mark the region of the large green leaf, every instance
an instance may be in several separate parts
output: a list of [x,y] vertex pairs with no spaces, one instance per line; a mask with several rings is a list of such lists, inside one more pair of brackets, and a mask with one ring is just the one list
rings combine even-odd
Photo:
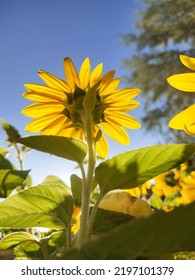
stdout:
[[23,184],[27,178],[29,171],[30,170],[22,171],[21,171],[5,169],[6,170],[0,170],[0,196],[5,198],[6,197],[10,194],[11,194],[14,189],[19,186],[23,185]]
[[182,206],[168,213],[160,211],[147,218],[134,219],[130,222],[119,226],[115,229],[103,235],[98,239],[84,244],[80,251],[75,252],[71,258],[86,259],[120,259],[157,258],[161,258],[165,255],[185,251],[195,251],[195,222],[194,224],[195,216],[195,202],[194,202],[186,207]]
[[33,136],[16,139],[17,142],[27,146],[33,149],[48,153],[53,155],[80,163],[83,161],[87,153],[87,148],[84,142],[81,141],[77,139],[63,137],[59,136],[54,136],[41,135],[37,136]]
[[103,195],[112,190],[117,189],[127,189],[136,187],[150,179],[170,169],[179,165],[189,158],[195,151],[195,144],[188,145],[184,144],[170,144],[168,145],[161,145],[151,146],[127,152],[118,155],[108,160],[101,163],[96,169],[96,177],[100,187],[101,194]]
[[14,247],[24,242],[31,242],[41,245],[38,240],[35,236],[29,233],[25,232],[14,232],[16,233],[12,233],[6,236],[2,239],[0,241],[0,250],[7,249]]
[[40,186],[33,187],[18,193],[14,195],[10,196],[2,202],[0,202],[0,227],[17,228],[35,227],[40,226],[38,227],[54,228],[61,229],[69,227],[74,205],[72,196],[65,188],[57,185],[38,185]]

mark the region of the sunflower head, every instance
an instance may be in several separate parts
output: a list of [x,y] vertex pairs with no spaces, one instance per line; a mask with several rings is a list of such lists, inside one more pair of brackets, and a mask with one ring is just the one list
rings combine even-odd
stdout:
[[[195,104],[193,104],[178,114],[173,117],[168,124],[171,128],[180,130],[184,130],[188,135],[195,136]],[[195,91],[195,75],[194,71],[189,73],[183,73],[170,76],[167,80],[169,84],[175,88],[185,92],[190,92],[193,94]],[[180,59],[183,65],[192,70],[195,70],[195,58],[184,55],[180,55]]]
[[136,88],[127,88],[117,89],[120,82],[120,78],[114,78],[115,71],[110,71],[102,76],[103,67],[102,63],[96,66],[92,72],[89,58],[85,58],[78,73],[70,58],[65,58],[64,63],[65,81],[49,73],[42,70],[37,72],[46,85],[36,84],[25,84],[27,91],[23,95],[25,98],[35,102],[23,109],[22,113],[27,116],[35,119],[26,126],[26,131],[33,132],[40,132],[44,135],[55,135],[81,139],[85,141],[85,133],[90,120],[90,126],[92,138],[96,144],[97,151],[100,156],[106,158],[108,151],[108,145],[103,131],[109,136],[120,143],[125,145],[129,144],[129,136],[124,128],[137,129],[141,127],[140,123],[133,117],[125,113],[136,108],[140,103],[131,99],[139,94],[140,90]]

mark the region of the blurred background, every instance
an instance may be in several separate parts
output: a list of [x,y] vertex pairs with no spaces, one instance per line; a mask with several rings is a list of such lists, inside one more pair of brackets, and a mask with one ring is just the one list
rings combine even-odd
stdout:
[[[131,141],[130,146],[123,146],[108,138],[110,150],[109,157],[121,152],[159,143],[180,142],[191,142],[192,138],[186,136],[184,132],[169,130],[167,123],[171,118],[194,102],[194,93],[182,93],[170,87],[166,81],[167,77],[174,74],[190,70],[181,65],[179,58],[179,53],[195,56],[195,0],[121,0],[101,0],[97,1],[89,0],[55,0],[16,0],[0,1],[0,33],[1,37],[0,52],[0,117],[17,128],[22,136],[26,136],[25,126],[31,120],[21,114],[21,110],[30,103],[22,97],[24,83],[42,83],[36,72],[42,69],[64,79],[63,66],[63,58],[69,56],[73,61],[78,71],[83,60],[89,56],[91,61],[92,68],[103,61],[104,67],[104,72],[111,70],[116,70],[115,76],[121,78],[120,87],[138,87],[143,92],[135,99],[141,102],[141,106],[129,113],[142,123],[142,130],[128,130]],[[74,168],[75,164],[43,153],[31,150],[26,156],[24,165],[25,169],[31,169],[31,175],[34,185],[41,183],[47,175],[56,175],[69,184],[69,177]],[[0,146],[7,147],[5,132],[0,127]],[[14,161],[14,157],[10,156],[9,159]]]

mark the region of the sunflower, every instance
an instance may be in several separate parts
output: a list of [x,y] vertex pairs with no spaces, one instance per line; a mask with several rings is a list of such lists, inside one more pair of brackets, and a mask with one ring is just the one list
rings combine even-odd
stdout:
[[81,139],[85,140],[86,131],[89,126],[89,114],[91,120],[90,127],[92,138],[96,145],[97,153],[104,159],[108,153],[108,146],[106,138],[103,131],[110,137],[122,144],[129,145],[129,136],[124,128],[133,129],[137,129],[141,127],[140,123],[132,116],[124,113],[135,108],[139,105],[139,101],[131,100],[141,92],[138,88],[127,88],[117,89],[120,82],[120,78],[114,78],[115,71],[110,71],[102,76],[103,67],[102,63],[96,66],[92,72],[89,57],[84,60],[78,73],[71,59],[67,57],[64,60],[65,81],[49,73],[42,70],[38,71],[38,74],[45,83],[45,85],[37,84],[24,84],[27,91],[22,95],[27,99],[36,103],[30,105],[23,109],[22,114],[35,119],[26,125],[26,131],[31,132],[41,132],[42,135],[54,135]]
[[[169,123],[169,127],[180,130],[184,130],[187,134],[194,136],[195,136],[195,104],[194,104],[189,107],[172,118]],[[184,73],[182,74],[173,75],[167,79],[169,84],[179,90],[189,92],[195,92],[195,73]],[[180,55],[180,59],[183,64],[187,67],[192,70],[195,70],[195,58],[183,55]]]

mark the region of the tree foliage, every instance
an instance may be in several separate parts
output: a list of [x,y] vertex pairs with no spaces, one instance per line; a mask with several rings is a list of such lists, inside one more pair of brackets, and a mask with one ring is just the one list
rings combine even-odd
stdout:
[[179,59],[179,54],[185,54],[191,56],[195,56],[195,1],[192,0],[138,0],[144,4],[143,9],[139,12],[136,24],[136,29],[135,33],[126,34],[122,36],[123,40],[127,46],[136,46],[137,52],[130,58],[124,59],[124,64],[131,71],[131,75],[126,79],[131,86],[139,86],[142,91],[142,95],[145,99],[145,114],[142,120],[147,131],[155,130],[167,141],[188,142],[192,141],[192,138],[186,136],[184,132],[176,131],[169,132],[167,124],[172,117],[193,103],[194,93],[183,93],[169,86],[166,80],[169,76],[179,73],[189,72],[190,70],[183,66]]

